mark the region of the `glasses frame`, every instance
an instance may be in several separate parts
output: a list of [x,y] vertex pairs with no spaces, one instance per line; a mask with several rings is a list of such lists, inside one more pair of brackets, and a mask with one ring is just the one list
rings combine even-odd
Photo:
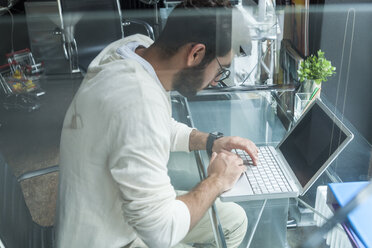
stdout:
[[214,78],[214,81],[219,83],[223,83],[223,79],[224,80],[230,77],[231,72],[230,70],[223,67],[222,66],[217,57],[216,58],[217,62],[220,68],[219,72],[218,72]]

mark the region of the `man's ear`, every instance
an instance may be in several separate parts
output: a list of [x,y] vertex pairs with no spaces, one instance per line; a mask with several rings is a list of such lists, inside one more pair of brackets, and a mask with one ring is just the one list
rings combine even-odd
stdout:
[[192,67],[198,65],[203,59],[205,55],[206,49],[205,45],[200,43],[195,43],[197,44],[191,44],[190,47],[189,51],[187,55],[187,65],[188,67]]

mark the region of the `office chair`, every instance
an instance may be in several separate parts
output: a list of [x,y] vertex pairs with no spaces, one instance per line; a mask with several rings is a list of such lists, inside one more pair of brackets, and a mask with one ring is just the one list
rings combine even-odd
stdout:
[[59,10],[62,23],[62,31],[64,34],[64,45],[69,57],[71,66],[71,72],[86,71],[91,61],[109,44],[124,37],[124,32],[123,27],[127,26],[132,23],[139,24],[145,28],[147,35],[154,40],[154,35],[152,27],[148,24],[141,20],[123,19],[119,0],[57,0]]
[[51,248],[54,244],[54,226],[41,226],[33,221],[29,210],[25,202],[24,196],[21,188],[20,183],[23,180],[53,172],[58,170],[58,165],[24,174],[17,179],[13,173],[9,165],[5,162],[4,157],[0,154],[0,224],[0,239],[5,247],[16,248],[23,248],[27,247],[34,248]]

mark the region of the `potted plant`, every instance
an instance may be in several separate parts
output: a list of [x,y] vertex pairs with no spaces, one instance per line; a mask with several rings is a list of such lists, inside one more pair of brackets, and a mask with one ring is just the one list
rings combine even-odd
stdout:
[[[310,93],[314,94],[320,92],[321,83],[327,81],[327,78],[331,76],[335,73],[336,68],[332,66],[331,62],[325,58],[324,54],[325,53],[318,49],[317,55],[312,55],[308,57],[303,61],[301,61],[299,67],[298,71],[299,81],[302,82],[298,92]],[[320,94],[315,94],[318,95]]]

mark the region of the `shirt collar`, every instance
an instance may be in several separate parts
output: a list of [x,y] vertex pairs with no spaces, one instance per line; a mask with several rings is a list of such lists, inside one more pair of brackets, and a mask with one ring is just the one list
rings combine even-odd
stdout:
[[127,58],[132,59],[136,61],[143,66],[143,67],[155,80],[163,90],[167,93],[160,81],[152,65],[143,58],[136,53],[135,52],[135,51],[140,45],[146,48],[149,47],[137,41],[133,41],[126,44],[118,48],[116,51],[123,59]]

